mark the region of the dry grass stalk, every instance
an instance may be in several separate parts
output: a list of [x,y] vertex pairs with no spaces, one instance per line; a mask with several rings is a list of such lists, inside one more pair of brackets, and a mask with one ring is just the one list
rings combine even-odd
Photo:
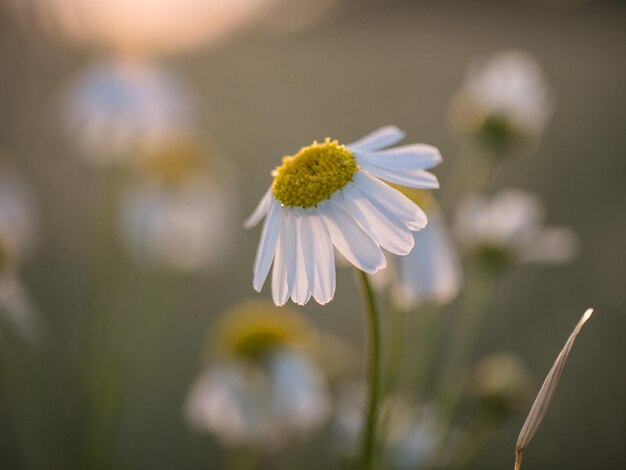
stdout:
[[585,322],[591,317],[594,310],[590,308],[584,314],[572,332],[545,379],[520,432],[516,446],[515,470],[520,470],[522,459],[522,451],[528,444],[534,435],[546,413],[555,390],[557,386],[568,356],[576,338]]

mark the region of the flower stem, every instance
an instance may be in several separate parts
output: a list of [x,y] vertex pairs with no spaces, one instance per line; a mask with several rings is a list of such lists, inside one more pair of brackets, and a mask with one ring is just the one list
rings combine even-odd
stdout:
[[361,458],[362,464],[361,469],[370,470],[373,466],[375,451],[376,427],[378,416],[379,386],[380,342],[380,333],[378,321],[378,316],[374,294],[369,281],[365,272],[359,271],[359,275],[361,282],[365,299],[368,335],[368,391],[367,412],[365,425],[362,436],[362,451]]

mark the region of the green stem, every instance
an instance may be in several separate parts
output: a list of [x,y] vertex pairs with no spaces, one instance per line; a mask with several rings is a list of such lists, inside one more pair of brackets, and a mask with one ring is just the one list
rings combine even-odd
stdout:
[[378,418],[379,385],[380,342],[380,334],[378,320],[378,316],[374,294],[367,276],[365,272],[359,271],[359,274],[365,298],[366,313],[368,328],[368,391],[367,414],[365,426],[362,436],[362,452],[361,456],[363,469],[368,470],[372,468],[374,459],[375,451],[376,426]]
[[[383,397],[391,390],[395,389],[398,382],[399,376],[404,364],[405,339],[407,326],[407,312],[402,310],[397,310],[391,305],[387,305],[387,311],[386,318],[393,319],[390,335],[390,349],[387,361],[383,354],[383,364],[382,383],[381,385]],[[385,337],[384,330],[383,332],[383,338]]]

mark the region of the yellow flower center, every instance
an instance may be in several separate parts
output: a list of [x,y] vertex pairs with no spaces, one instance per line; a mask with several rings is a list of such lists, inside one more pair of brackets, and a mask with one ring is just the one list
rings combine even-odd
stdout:
[[286,310],[280,310],[272,304],[264,302],[248,302],[234,308],[225,315],[215,331],[214,342],[220,352],[235,358],[257,361],[262,360],[275,350],[281,348],[291,349],[304,346],[310,341],[312,332],[305,320],[297,313]]
[[282,165],[276,168],[272,189],[274,197],[284,205],[294,207],[312,207],[329,198],[332,194],[341,189],[351,181],[354,174],[358,169],[354,156],[345,146],[341,145],[337,141],[326,138],[323,144],[315,142],[310,146],[301,148],[297,155],[284,157]]

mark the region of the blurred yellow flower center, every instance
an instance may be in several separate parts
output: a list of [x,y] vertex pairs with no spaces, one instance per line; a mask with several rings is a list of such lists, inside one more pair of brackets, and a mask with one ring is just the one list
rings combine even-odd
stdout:
[[311,332],[306,322],[298,314],[287,311],[280,311],[274,306],[259,302],[250,302],[237,307],[226,315],[218,326],[216,333],[217,346],[224,353],[233,357],[255,361],[262,360],[275,350],[281,348],[296,348],[304,345],[310,340]]
[[337,141],[326,138],[323,144],[315,142],[310,146],[302,148],[296,155],[283,157],[282,165],[276,168],[272,189],[275,198],[285,206],[298,207],[312,207],[329,198],[335,192],[341,189],[352,180],[353,175],[358,169],[355,159],[351,152]]
[[159,148],[145,153],[140,161],[142,168],[148,176],[165,183],[180,183],[190,176],[198,172],[202,167],[204,163],[198,143],[186,141],[174,141]]
[[283,347],[289,344],[289,338],[284,336],[284,332],[279,329],[273,331],[269,329],[256,331],[238,338],[238,341],[231,344],[231,353],[236,356],[252,359],[259,359],[264,357],[269,353],[279,347]]

